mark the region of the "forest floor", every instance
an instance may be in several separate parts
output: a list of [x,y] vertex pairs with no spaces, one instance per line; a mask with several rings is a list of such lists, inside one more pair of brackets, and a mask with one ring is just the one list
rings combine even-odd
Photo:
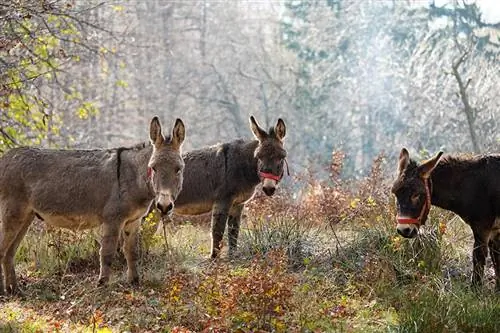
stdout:
[[393,203],[385,190],[374,191],[374,183],[351,194],[334,187],[314,184],[298,203],[292,203],[285,192],[272,198],[257,197],[246,209],[238,247],[238,257],[229,260],[224,250],[219,260],[209,261],[210,241],[209,218],[178,217],[156,232],[154,217],[144,221],[141,242],[141,285],[135,286],[127,285],[125,277],[126,265],[123,257],[117,256],[109,285],[97,288],[98,250],[95,233],[45,229],[44,224],[34,223],[17,253],[17,273],[23,296],[0,297],[0,332],[433,332],[500,332],[500,295],[494,292],[492,264],[488,261],[483,290],[470,289],[472,237],[469,227],[452,213],[435,208],[431,212],[430,220],[417,239],[403,239],[395,233]]

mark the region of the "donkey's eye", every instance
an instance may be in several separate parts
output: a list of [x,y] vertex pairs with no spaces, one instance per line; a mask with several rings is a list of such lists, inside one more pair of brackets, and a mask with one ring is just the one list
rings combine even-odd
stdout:
[[416,194],[412,195],[410,199],[413,204],[417,204],[419,199],[420,199],[420,194]]
[[182,170],[180,167],[176,167],[175,169],[175,173],[178,174],[180,174]]

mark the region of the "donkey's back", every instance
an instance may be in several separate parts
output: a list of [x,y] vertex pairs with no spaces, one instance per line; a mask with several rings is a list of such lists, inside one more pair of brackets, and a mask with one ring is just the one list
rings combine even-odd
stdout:
[[[97,222],[95,216],[102,215],[105,206],[112,197],[112,192],[118,190],[117,177],[117,150],[60,150],[29,148],[17,148],[9,151],[0,159],[0,202],[5,214],[7,210],[18,215],[23,215],[32,212],[47,222],[69,228],[90,227],[90,221]],[[64,222],[60,215],[67,215],[68,222],[80,218],[85,226],[71,223]]]
[[253,155],[259,141],[236,140],[231,142],[223,143],[185,153],[183,157],[185,162],[184,181],[183,189],[176,201],[176,213],[187,215],[196,215],[210,212],[215,202],[228,201],[229,205],[243,203],[251,198],[259,181],[255,159]]
[[[446,209],[450,209],[466,219],[466,222],[475,221],[479,221],[483,222],[494,217],[500,218],[500,155],[495,155],[482,155],[474,157],[450,156],[446,156],[442,158],[437,169],[433,171],[436,185],[452,193],[441,194],[441,197]],[[446,180],[441,183],[441,179]]]

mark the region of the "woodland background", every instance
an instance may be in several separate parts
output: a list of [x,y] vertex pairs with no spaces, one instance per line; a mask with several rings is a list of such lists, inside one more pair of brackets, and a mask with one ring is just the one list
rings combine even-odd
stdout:
[[395,160],[402,145],[423,156],[441,149],[447,152],[496,152],[499,146],[500,92],[500,23],[484,19],[480,7],[473,1],[455,1],[438,5],[432,1],[365,1],[359,0],[285,1],[167,1],[163,0],[129,1],[1,0],[0,5],[0,150],[23,144],[79,148],[124,146],[147,140],[147,126],[152,115],[159,115],[167,125],[176,117],[184,119],[188,132],[185,150],[242,137],[249,138],[248,116],[254,114],[264,127],[272,126],[282,116],[288,127],[289,162],[293,172],[314,171],[323,177],[334,150],[347,154],[342,177],[356,177],[366,175],[374,158],[383,152],[395,170]]
[[433,206],[427,223],[415,239],[405,240],[394,231],[396,207],[389,189],[401,146],[409,147],[414,157],[425,157],[441,149],[447,152],[480,153],[499,152],[500,86],[500,17],[497,0],[469,1],[283,0],[279,1],[151,0],[144,1],[0,0],[0,153],[19,145],[67,148],[106,148],[130,145],[147,140],[150,117],[158,114],[168,128],[176,117],[182,117],[187,128],[185,151],[240,137],[252,138],[247,119],[252,113],[265,128],[274,125],[281,116],[288,126],[286,144],[291,174],[273,197],[265,197],[260,191],[246,207],[239,239],[237,259],[229,260],[225,253],[215,262],[207,259],[210,247],[210,217],[178,217],[158,230],[154,211],[142,222],[140,248],[141,286],[126,285],[124,259],[117,254],[109,286],[96,287],[99,248],[95,233],[50,228],[35,220],[16,254],[16,271],[24,296],[0,297],[0,332],[379,332],[383,333],[500,332],[500,298],[494,292],[494,271],[490,260],[485,269],[485,288],[470,290],[472,236],[470,228],[452,213]]

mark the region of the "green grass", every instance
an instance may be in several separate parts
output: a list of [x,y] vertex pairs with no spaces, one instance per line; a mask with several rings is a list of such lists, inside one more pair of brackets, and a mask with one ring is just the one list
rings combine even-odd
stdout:
[[391,327],[389,331],[401,332],[500,332],[500,301],[498,296],[490,292],[480,293],[469,291],[467,286],[456,284],[450,288],[445,288],[440,281],[433,285],[428,283],[420,285],[418,289],[414,288],[409,288],[407,297],[398,294],[397,301],[401,300],[401,309],[399,313],[399,322],[397,326]]

